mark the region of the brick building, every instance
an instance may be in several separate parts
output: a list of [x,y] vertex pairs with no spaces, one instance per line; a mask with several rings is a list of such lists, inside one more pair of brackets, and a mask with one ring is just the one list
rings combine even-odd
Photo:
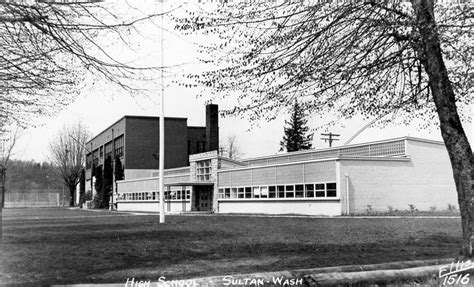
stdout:
[[[124,116],[86,143],[87,152],[86,157],[86,186],[89,191],[93,185],[91,182],[92,166],[102,166],[107,157],[111,158],[115,164],[115,158],[119,158],[124,169],[125,179],[132,179],[150,177],[152,173],[158,171],[159,161],[159,117],[133,116]],[[165,169],[189,166],[189,156],[195,154],[218,149],[219,142],[218,119],[218,105],[206,105],[206,126],[188,126],[186,118],[165,117]]]

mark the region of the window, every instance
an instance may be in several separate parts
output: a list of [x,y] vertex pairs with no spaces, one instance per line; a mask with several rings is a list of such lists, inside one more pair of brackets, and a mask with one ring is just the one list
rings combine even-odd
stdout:
[[209,181],[211,176],[211,160],[206,160],[202,161],[199,161],[195,164],[197,164],[197,171],[196,169],[197,175],[197,180],[200,181]]
[[260,198],[260,187],[253,187],[253,197],[256,198]]
[[294,186],[292,185],[287,185],[286,188],[286,198],[294,198],[295,196],[294,190]]
[[276,198],[276,187],[274,186],[269,186],[269,198]]
[[237,188],[231,188],[231,196],[229,197],[233,198],[237,198]]
[[89,152],[86,156],[86,169],[90,169],[92,165],[92,154],[90,153]]
[[245,198],[245,189],[243,187],[239,187],[241,188],[238,188],[238,198]]
[[[337,197],[337,192],[336,183],[318,183],[314,184],[301,184],[289,185],[267,186],[252,186],[238,187],[218,188],[218,198],[221,199],[245,199],[243,198],[252,199],[251,198],[264,200],[269,199],[283,198],[300,199],[309,198],[307,199],[320,198]],[[184,199],[185,191],[179,190],[177,193],[177,199]],[[190,190],[186,190],[187,200],[189,191]]]
[[335,197],[337,196],[337,192],[336,183],[328,183],[326,184],[327,190],[327,197]]
[[103,158],[104,154],[104,148],[102,145],[100,148],[99,154],[100,158]]
[[124,136],[122,135],[115,139],[114,147],[115,145],[115,150],[114,155],[117,157],[122,157],[124,153]]
[[314,184],[306,184],[305,187],[306,197],[309,198],[313,198],[314,196]]
[[281,198],[285,198],[285,187],[283,186],[277,186],[278,193],[278,197]]
[[97,149],[93,151],[92,160],[93,167],[94,166],[98,166],[99,164],[99,150]]
[[316,193],[315,191],[316,197],[323,197],[327,196],[325,194],[325,184],[316,184],[315,187]]
[[113,146],[112,145],[112,141],[111,141],[105,144],[105,158],[111,157],[112,159],[112,150]]
[[245,198],[252,198],[251,188],[249,187],[245,187]]
[[304,196],[304,186],[302,185],[295,185],[295,197],[298,198],[303,198]]

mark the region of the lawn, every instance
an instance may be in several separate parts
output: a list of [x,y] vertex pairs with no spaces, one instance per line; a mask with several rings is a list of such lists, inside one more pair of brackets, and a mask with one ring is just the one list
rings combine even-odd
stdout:
[[168,216],[166,225],[159,225],[157,215],[138,215],[105,211],[99,212],[59,209],[3,209],[3,238],[0,244],[0,283],[18,283],[26,285],[39,284],[124,282],[131,277],[155,281],[160,276],[165,276],[169,279],[177,279],[206,276],[357,264],[365,264],[411,260],[451,258],[457,254],[461,243],[460,218],[304,218],[233,216]]

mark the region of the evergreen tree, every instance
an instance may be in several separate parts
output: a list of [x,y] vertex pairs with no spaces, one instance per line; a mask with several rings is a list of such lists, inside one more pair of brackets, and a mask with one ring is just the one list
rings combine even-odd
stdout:
[[123,166],[119,157],[115,157],[115,171],[114,169],[115,175],[115,179],[116,181],[125,179],[124,178],[124,171]]
[[104,185],[103,181],[102,164],[98,166],[93,168],[95,178],[95,182],[94,187],[96,191],[96,193],[94,197],[94,207],[97,208],[103,208],[103,185]]
[[292,108],[291,119],[288,121],[285,120],[284,135],[282,140],[280,143],[280,151],[285,151],[289,152],[303,150],[311,149],[312,147],[313,133],[308,134],[308,129],[306,115],[302,107],[298,103],[296,99]]
[[109,156],[105,159],[104,166],[103,191],[102,194],[103,194],[102,207],[108,209],[109,207],[109,201],[113,186],[113,177],[112,158]]

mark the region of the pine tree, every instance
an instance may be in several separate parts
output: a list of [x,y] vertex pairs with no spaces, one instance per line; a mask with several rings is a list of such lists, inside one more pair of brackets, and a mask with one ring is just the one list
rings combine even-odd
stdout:
[[280,151],[285,151],[289,152],[303,150],[311,149],[312,147],[313,133],[308,134],[308,129],[306,115],[302,107],[298,103],[296,99],[292,108],[292,112],[290,120],[288,121],[285,120],[284,135],[282,140],[280,143]]

